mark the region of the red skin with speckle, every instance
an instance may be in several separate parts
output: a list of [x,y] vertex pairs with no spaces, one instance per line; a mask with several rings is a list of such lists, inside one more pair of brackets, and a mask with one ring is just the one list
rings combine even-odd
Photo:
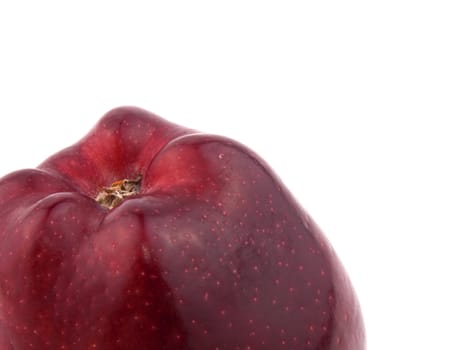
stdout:
[[[52,156],[36,169],[23,170],[7,175],[0,180],[0,349],[10,350],[37,349],[109,349],[225,350],[266,349],[361,350],[365,348],[363,324],[359,305],[347,275],[331,247],[318,228],[265,163],[249,149],[230,139],[198,133],[171,123],[141,109],[133,108],[118,108],[107,113],[89,134],[76,144]],[[99,205],[94,199],[99,191],[118,179],[134,178],[142,174],[141,192],[110,210]]]

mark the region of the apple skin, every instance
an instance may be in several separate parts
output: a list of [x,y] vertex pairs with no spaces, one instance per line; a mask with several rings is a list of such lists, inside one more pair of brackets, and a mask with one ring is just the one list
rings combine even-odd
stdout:
[[[349,278],[333,249],[320,230],[263,160],[245,146],[227,138],[204,134],[173,124],[147,111],[133,107],[121,107],[108,112],[82,140],[49,158],[36,169],[21,170],[5,176],[0,181],[0,349],[10,350],[37,349],[142,349],[193,350],[266,349],[365,350],[365,335],[360,307]],[[104,208],[94,199],[99,191],[116,180],[133,178],[142,175],[141,191],[112,209]]]

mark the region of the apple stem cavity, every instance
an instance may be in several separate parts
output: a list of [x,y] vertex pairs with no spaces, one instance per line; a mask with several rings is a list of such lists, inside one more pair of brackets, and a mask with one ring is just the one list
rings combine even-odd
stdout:
[[140,192],[142,177],[141,175],[137,175],[134,179],[127,179],[119,180],[114,182],[108,187],[104,187],[97,195],[95,199],[100,205],[108,209],[112,209],[120,204],[125,198],[136,195]]

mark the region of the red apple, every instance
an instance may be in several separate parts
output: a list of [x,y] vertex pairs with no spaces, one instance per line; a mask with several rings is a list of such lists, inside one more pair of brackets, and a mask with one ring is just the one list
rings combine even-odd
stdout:
[[334,251],[319,229],[268,166],[248,148],[228,138],[199,133],[171,123],[142,109],[118,108],[107,113],[83,140],[49,158],[36,169],[20,170],[0,179],[0,349],[10,350],[43,349],[143,349],[191,350],[266,349],[361,350],[365,348],[364,329],[359,304],[347,275]]

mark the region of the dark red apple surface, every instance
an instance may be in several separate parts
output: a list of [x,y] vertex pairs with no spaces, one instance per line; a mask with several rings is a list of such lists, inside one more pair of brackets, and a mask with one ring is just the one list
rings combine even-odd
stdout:
[[53,349],[88,349],[247,350],[266,349],[361,350],[365,348],[364,329],[359,304],[347,275],[334,251],[319,229],[266,164],[248,148],[228,138],[199,133],[171,123],[142,109],[127,107],[109,111],[81,141],[49,158],[36,169],[20,170],[0,179],[0,350]]

